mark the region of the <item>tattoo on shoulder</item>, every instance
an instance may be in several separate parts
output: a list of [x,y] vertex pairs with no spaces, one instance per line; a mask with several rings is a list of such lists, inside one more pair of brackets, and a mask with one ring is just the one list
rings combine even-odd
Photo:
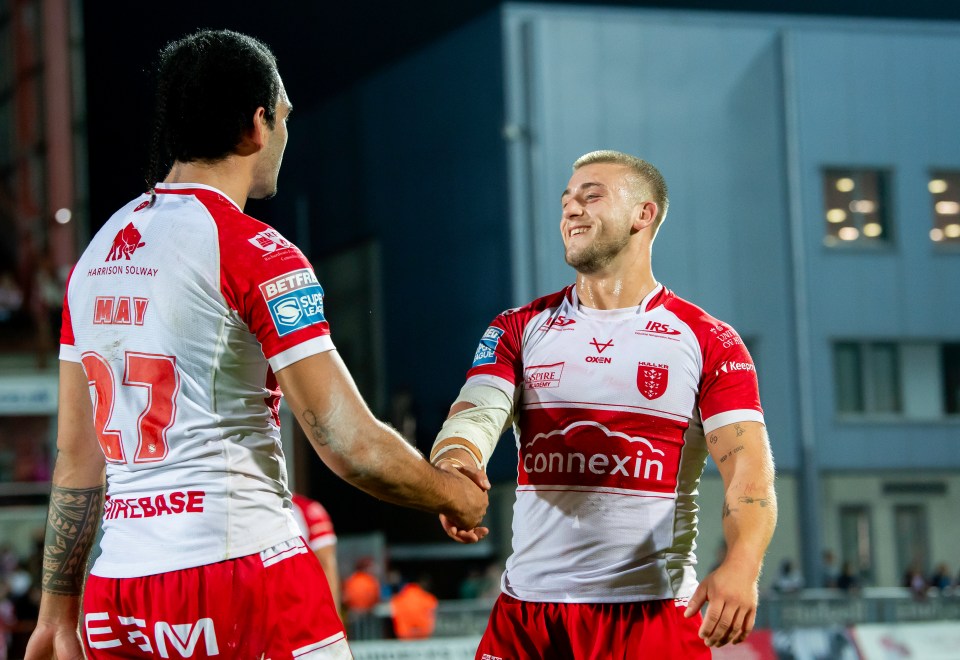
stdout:
[[47,592],[60,595],[80,595],[86,570],[86,562],[98,525],[103,502],[103,486],[77,489],[54,486],[51,492],[50,506],[45,541],[42,575],[42,589]]
[[719,439],[717,435],[715,434],[711,434],[710,438],[709,436],[709,441],[711,445],[715,445],[717,443]]
[[319,418],[311,409],[306,409],[303,413],[303,418],[307,425],[310,438],[312,442],[319,446],[326,446],[330,443],[329,435],[324,427],[320,422]]
[[739,423],[737,423],[734,425],[736,433],[736,436],[739,437],[744,434],[745,431]]

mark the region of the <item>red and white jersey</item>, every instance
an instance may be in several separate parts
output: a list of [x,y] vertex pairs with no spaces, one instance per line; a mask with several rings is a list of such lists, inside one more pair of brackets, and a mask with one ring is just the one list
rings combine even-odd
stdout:
[[659,285],[634,309],[600,310],[579,306],[575,286],[499,315],[483,335],[467,382],[495,386],[514,398],[518,459],[518,484],[513,526],[513,552],[506,564],[502,586],[504,593],[522,600],[552,602],[620,602],[691,597],[696,586],[694,549],[698,508],[694,500],[707,455],[705,433],[737,421],[763,421],[754,364],[736,331]]
[[295,492],[292,497],[293,508],[292,512],[303,537],[312,550],[335,544],[337,540],[331,518],[325,508],[318,502]]
[[144,194],[118,211],[94,237],[70,276],[65,303],[60,358],[82,363],[91,386],[96,430],[106,459],[107,489],[100,554],[91,572],[102,577],[137,577],[197,566],[256,553],[300,534],[290,509],[285,465],[280,442],[278,409],[280,394],[274,372],[303,358],[333,348],[323,310],[323,292],[308,261],[299,250],[270,227],[248,216],[221,191],[197,184],[158,185],[155,205]]

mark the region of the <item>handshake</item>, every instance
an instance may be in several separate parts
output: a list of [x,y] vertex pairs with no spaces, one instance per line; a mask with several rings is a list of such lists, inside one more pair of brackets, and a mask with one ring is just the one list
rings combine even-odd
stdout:
[[[438,470],[448,474],[450,501],[442,508],[439,516],[441,525],[449,537],[460,543],[475,543],[484,538],[489,532],[488,528],[479,526],[488,506],[488,498],[487,491],[492,487],[483,469],[473,467],[474,461],[467,451],[455,449],[443,453],[433,463]],[[467,462],[461,461],[460,452]]]

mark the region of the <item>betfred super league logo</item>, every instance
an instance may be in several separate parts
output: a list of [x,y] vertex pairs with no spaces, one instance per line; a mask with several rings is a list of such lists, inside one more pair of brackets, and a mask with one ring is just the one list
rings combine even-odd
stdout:
[[146,243],[141,241],[142,235],[132,222],[118,232],[114,239],[110,251],[105,260],[106,261],[118,260],[124,258],[129,261],[133,253],[139,248],[144,246]]
[[658,364],[647,362],[640,362],[638,366],[637,379],[637,386],[640,392],[646,399],[651,400],[657,399],[665,393],[668,382],[668,365],[664,364]]

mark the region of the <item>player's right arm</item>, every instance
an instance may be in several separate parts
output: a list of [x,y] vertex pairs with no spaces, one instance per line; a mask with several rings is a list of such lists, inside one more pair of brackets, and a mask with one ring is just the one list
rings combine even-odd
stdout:
[[447,516],[459,526],[470,529],[478,526],[486,511],[489,483],[481,472],[466,467],[455,470],[452,466],[434,467],[395,431],[378,420],[367,407],[337,351],[331,350],[309,356],[277,371],[276,377],[292,409],[320,458],[339,476],[367,493],[389,502]]
[[[42,579],[42,596],[37,626],[29,641],[26,652],[26,660],[41,660],[55,657],[59,660],[82,660],[83,654],[77,630],[81,595],[87,560],[99,523],[104,493],[104,457],[96,436],[87,376],[81,364],[64,360],[60,364],[58,427],[57,443],[58,453],[54,470],[45,543]],[[60,524],[67,519],[71,524]]]

